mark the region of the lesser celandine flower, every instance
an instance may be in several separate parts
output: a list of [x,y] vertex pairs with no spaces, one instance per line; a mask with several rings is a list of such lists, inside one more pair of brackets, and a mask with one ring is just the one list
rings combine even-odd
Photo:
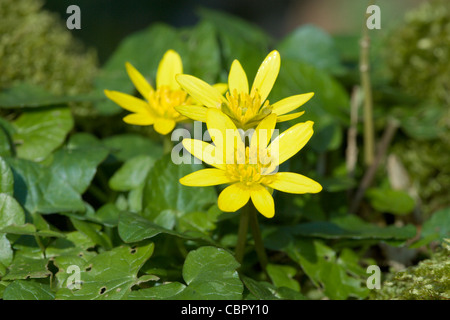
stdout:
[[138,91],[144,99],[140,99],[130,95],[116,91],[104,90],[106,96],[123,108],[133,113],[123,117],[124,121],[129,124],[145,126],[152,125],[157,132],[163,135],[170,133],[174,128],[177,122],[187,119],[174,109],[178,106],[185,106],[189,107],[193,102],[186,91],[182,90],[174,77],[183,72],[183,68],[182,61],[178,53],[173,50],[167,50],[159,64],[156,77],[156,90],[148,83],[141,73],[134,68],[130,63],[126,62],[126,69],[129,76]]
[[215,88],[203,81],[191,75],[178,75],[177,80],[183,89],[185,89],[189,94],[203,105],[190,108],[184,106],[180,106],[176,108],[180,113],[194,120],[205,122],[207,108],[213,108],[218,109],[228,115],[238,128],[246,129],[256,127],[259,122],[271,113],[277,114],[277,122],[287,121],[301,116],[304,112],[289,113],[307,102],[315,93],[308,93],[290,96],[271,105],[267,98],[275,82],[279,72],[280,66],[280,56],[277,50],[273,50],[265,59],[262,63],[255,77],[251,89],[249,86],[246,73],[237,59],[232,64],[228,78],[228,92],[224,96]]
[[273,217],[275,212],[273,197],[268,189],[274,189],[285,192],[297,194],[321,192],[322,188],[320,184],[309,178],[296,173],[286,172],[277,172],[278,166],[296,154],[308,141],[313,134],[312,121],[297,124],[282,133],[269,144],[270,138],[274,130],[277,119],[276,114],[271,114],[264,118],[257,126],[250,139],[250,143],[246,146],[235,124],[227,115],[215,108],[210,108],[206,114],[206,123],[214,144],[194,139],[183,139],[183,146],[192,154],[206,163],[214,167],[200,170],[192,173],[180,179],[180,183],[187,186],[207,186],[225,184],[231,184],[220,193],[218,200],[218,205],[221,210],[227,212],[234,212],[241,208],[251,199],[256,209],[267,218]]

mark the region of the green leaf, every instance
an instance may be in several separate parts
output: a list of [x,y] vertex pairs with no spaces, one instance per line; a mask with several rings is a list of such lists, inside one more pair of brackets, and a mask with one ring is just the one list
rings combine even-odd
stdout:
[[189,64],[185,63],[185,59],[183,59],[183,63],[186,67],[184,72],[196,76],[209,83],[214,84],[221,70],[221,54],[219,45],[216,34],[216,30],[212,23],[205,21],[201,21],[191,29],[187,30],[181,32],[181,36],[185,41],[188,52]]
[[366,195],[369,200],[371,204],[377,211],[381,212],[385,212],[400,215],[405,215],[411,213],[415,207],[415,203],[414,199],[405,192],[400,190],[396,190],[379,188],[374,188],[367,190]]
[[341,72],[343,67],[341,66],[338,55],[336,54],[337,50],[333,38],[324,31],[313,25],[305,25],[296,29],[285,37],[278,45],[277,47],[280,52],[282,59],[288,58],[289,59],[298,60],[318,68],[334,74]]
[[270,39],[264,32],[255,25],[251,24],[244,20],[228,14],[221,12],[202,8],[199,12],[200,17],[215,27],[221,47],[221,53],[223,58],[222,65],[229,70],[234,59],[238,59],[243,67],[251,84],[258,69],[266,56],[269,52],[269,47]]
[[64,237],[64,234],[56,231],[50,230],[40,230],[38,231],[35,226],[29,223],[25,223],[27,224],[19,225],[12,225],[1,228],[0,227],[0,232],[4,233],[20,235],[31,235],[43,237]]
[[[172,49],[176,51],[184,58],[185,46],[181,40],[177,31],[173,28],[169,26],[161,24],[154,24],[148,28],[132,34],[123,40],[110,58],[105,64],[99,76],[95,81],[95,85],[98,91],[103,92],[103,90],[115,90],[126,93],[131,94],[135,91],[134,87],[126,72],[125,63],[129,62],[155,87],[156,72],[160,60],[168,49]],[[120,112],[122,109],[112,101],[106,99],[94,105],[98,111],[103,114],[114,114]]]
[[450,238],[450,207],[445,208],[434,212],[432,215],[423,225],[421,235],[424,238],[429,237],[433,235],[436,236],[435,239],[439,239],[442,243],[445,238]]
[[128,243],[137,242],[142,240],[151,238],[162,233],[178,237],[183,239],[196,240],[202,240],[211,244],[215,243],[208,237],[203,237],[197,234],[191,235],[171,230],[167,227],[173,227],[173,222],[171,221],[164,220],[164,217],[170,215],[171,211],[167,210],[161,213],[161,218],[151,221],[140,215],[128,212],[122,212],[119,219],[118,228],[119,235],[123,241]]
[[63,143],[68,133],[73,128],[73,119],[69,108],[54,108],[50,109],[29,111],[24,113],[13,123],[16,131],[13,136],[13,140],[17,145],[16,149],[18,157],[29,160],[39,161],[47,157],[49,154]]
[[273,285],[265,281],[257,281],[249,277],[245,276],[241,276],[243,282],[246,288],[249,290],[250,294],[247,298],[253,299],[266,300],[277,300],[281,299],[290,300],[306,300],[306,297],[300,293],[296,291],[286,287],[281,287],[277,288]]
[[171,160],[170,155],[166,155],[155,163],[147,177],[143,195],[143,207],[147,215],[153,211],[160,212],[164,210],[171,210],[182,213],[186,213],[196,211],[202,211],[207,206],[217,201],[217,195],[213,187],[187,187],[180,184],[179,179],[190,173],[202,168],[202,165],[185,164],[175,165]]
[[259,282],[249,277],[243,276],[242,277],[243,283],[244,283],[246,287],[256,298],[256,299],[263,300],[276,300],[280,299],[275,295],[275,289],[270,283],[266,282]]
[[[25,221],[25,216],[24,212],[22,208],[14,198],[8,194],[0,193],[0,229],[13,225],[22,225]],[[0,230],[0,264],[5,266],[9,266],[12,261],[13,257],[13,251],[11,247],[10,242],[6,237],[4,231]]]
[[1,280],[12,280],[34,278],[46,278],[52,274],[47,267],[49,259],[45,258],[33,258],[22,255],[16,255],[11,265],[9,266],[7,274]]
[[199,249],[189,252],[186,258],[183,268],[183,278],[188,286],[184,291],[172,298],[177,299],[194,299],[217,300],[229,299],[233,300],[242,298],[243,285],[236,270],[240,265],[234,258],[233,255],[223,249],[212,247],[200,247]]
[[56,239],[52,242],[46,247],[46,257],[69,256],[83,257],[85,259],[96,255],[95,251],[86,251],[91,248],[94,248],[96,244],[89,237],[82,233],[78,231],[73,231],[64,234],[64,238],[61,237]]
[[12,150],[10,141],[10,137],[8,131],[4,128],[3,127],[1,119],[2,120],[3,120],[0,116],[0,156],[11,156],[12,154]]
[[83,194],[89,186],[97,170],[97,166],[105,159],[108,154],[107,148],[92,148],[88,146],[74,146],[73,144],[69,144],[66,148],[63,148],[54,153],[53,157],[53,161],[50,166],[50,170],[51,174],[58,177],[67,184],[71,186],[78,193]]
[[137,134],[122,134],[109,137],[103,140],[104,145],[109,148],[110,152],[120,161],[124,161],[128,160],[137,156],[146,155],[151,157],[155,159],[160,158],[162,154],[162,148],[160,145],[153,142],[149,139]]
[[4,300],[54,300],[55,296],[51,289],[49,285],[40,283],[33,281],[20,280],[16,280],[7,286],[4,292],[3,297]]
[[14,195],[21,205],[25,207],[29,212],[34,213],[38,212],[44,214],[78,211],[82,212],[86,209],[79,193],[58,176],[53,175],[51,169],[37,163],[31,161],[20,159],[6,159],[13,170],[14,178]]
[[286,249],[286,253],[301,266],[304,271],[316,286],[322,285],[324,288],[324,294],[331,299],[346,299],[350,296],[360,298],[365,298],[368,294],[368,288],[362,286],[362,280],[348,275],[345,267],[336,263],[336,253],[330,248],[319,241],[302,240],[298,240],[291,246]]
[[106,299],[111,300],[126,299],[131,290],[132,286],[140,282],[137,275],[140,269],[153,253],[154,247],[153,243],[147,243],[135,247],[121,246],[99,254],[85,263],[84,265],[79,265],[81,285],[79,291],[75,288],[71,290],[67,288],[67,282],[61,285],[62,288],[57,291],[56,296],[57,299],[77,299],[81,300]]
[[416,232],[416,228],[412,225],[407,225],[403,227],[390,226],[384,227],[380,227],[364,221],[360,218],[354,215],[348,215],[346,216],[332,219],[332,221],[317,221],[298,224],[294,226],[288,226],[280,227],[266,237],[265,242],[266,246],[275,249],[280,249],[289,245],[296,237],[315,237],[325,239],[342,239],[365,240],[389,240],[404,241],[415,236]]
[[154,158],[147,155],[141,155],[130,159],[125,162],[120,169],[116,171],[109,181],[109,185],[113,190],[120,191],[128,191],[135,188],[139,187],[144,181],[148,173],[154,164],[155,160]]
[[112,247],[111,239],[103,232],[101,231],[101,227],[96,224],[83,221],[74,218],[70,218],[71,222],[76,229],[88,237],[95,243],[101,246],[106,249],[111,249]]
[[339,128],[343,125],[348,125],[348,113],[349,97],[343,86],[327,73],[308,64],[288,59],[283,59],[279,75],[272,91],[269,97],[270,102],[273,103],[284,98],[294,95],[311,92],[314,92],[314,96],[304,105],[297,110],[307,112],[302,116],[290,122],[292,123],[303,122],[307,120],[314,120],[314,129],[315,133],[312,139],[308,144],[319,152],[326,150],[334,150],[342,143],[342,137]]
[[297,272],[296,268],[288,265],[282,265],[268,264],[266,269],[269,276],[273,284],[277,287],[284,287],[289,288],[295,291],[300,292],[300,286],[297,281],[293,279]]
[[65,104],[69,102],[86,101],[92,100],[94,98],[85,95],[67,96],[58,96],[49,92],[43,88],[33,84],[23,82],[3,90],[0,93],[0,108],[30,108],[55,105]]
[[0,193],[2,193],[7,194],[12,196],[13,195],[14,185],[14,180],[12,172],[10,168],[3,158],[1,156],[0,158]]
[[167,283],[149,288],[138,290],[133,291],[128,295],[128,300],[157,300],[170,299],[185,290],[186,286],[178,282],[170,282],[172,283]]

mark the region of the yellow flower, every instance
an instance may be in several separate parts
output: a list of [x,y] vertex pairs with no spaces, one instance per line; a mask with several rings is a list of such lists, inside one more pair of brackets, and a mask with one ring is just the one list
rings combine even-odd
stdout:
[[297,194],[321,192],[322,188],[320,184],[305,176],[296,173],[286,172],[277,172],[278,166],[293,156],[306,144],[313,134],[312,121],[297,124],[282,133],[269,144],[270,139],[274,131],[277,120],[276,114],[270,114],[260,122],[251,136],[249,145],[245,147],[244,141],[232,120],[218,109],[212,108],[206,112],[206,124],[214,143],[210,144],[203,141],[192,139],[183,139],[183,145],[191,154],[215,168],[203,169],[192,173],[180,179],[180,183],[187,186],[208,186],[224,184],[231,184],[220,193],[218,200],[218,205],[221,210],[227,212],[234,212],[241,208],[251,199],[257,210],[268,219],[275,215],[274,201],[269,188],[285,192]]
[[277,122],[287,121],[301,116],[304,112],[288,113],[296,109],[308,101],[315,93],[308,93],[291,96],[281,100],[271,105],[267,98],[275,82],[279,72],[280,66],[280,56],[277,50],[273,50],[265,59],[262,63],[254,79],[252,86],[250,91],[246,73],[237,59],[233,61],[228,78],[228,91],[224,97],[218,90],[205,82],[191,75],[178,75],[176,78],[182,88],[203,105],[190,108],[184,106],[180,106],[176,108],[180,113],[194,120],[206,122],[206,112],[208,108],[216,108],[228,115],[238,128],[246,129],[256,127],[259,122],[271,113],[277,114]]
[[105,90],[105,95],[124,109],[133,112],[122,119],[129,124],[145,126],[152,125],[157,132],[163,135],[170,133],[174,128],[177,122],[187,119],[174,109],[178,106],[184,106],[189,107],[193,102],[186,91],[182,90],[174,77],[183,72],[183,68],[182,61],[178,53],[173,50],[167,50],[159,64],[156,77],[156,90],[148,83],[141,73],[134,68],[130,63],[126,62],[126,69],[129,76],[136,88],[145,100],[123,93],[116,91]]

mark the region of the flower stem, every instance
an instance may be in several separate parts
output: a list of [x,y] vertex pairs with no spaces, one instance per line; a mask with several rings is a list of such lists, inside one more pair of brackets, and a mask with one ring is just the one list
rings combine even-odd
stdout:
[[250,213],[250,225],[252,230],[253,240],[254,238],[255,249],[257,253],[258,259],[262,268],[265,272],[268,261],[268,260],[262,239],[258,221],[257,213],[256,209],[252,203],[250,203],[247,205],[251,208],[249,209]]
[[364,21],[363,26],[363,35],[360,44],[360,72],[361,84],[364,94],[364,149],[365,163],[368,167],[372,164],[374,157],[374,150],[375,146],[373,116],[373,103],[371,82],[370,73],[370,39],[367,26]]
[[171,140],[171,135],[169,134],[163,136],[163,154],[167,154],[171,153],[171,152],[173,148],[173,144]]
[[250,203],[249,203],[242,209],[240,214],[240,218],[238,234],[238,239],[237,244],[235,250],[235,257],[237,261],[241,264],[242,264],[245,251],[245,247],[246,243],[247,235],[249,220],[249,207]]

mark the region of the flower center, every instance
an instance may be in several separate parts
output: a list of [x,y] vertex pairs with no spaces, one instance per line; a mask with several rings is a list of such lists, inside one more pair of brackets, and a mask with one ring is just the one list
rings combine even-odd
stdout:
[[232,92],[227,92],[226,95],[227,102],[222,104],[222,111],[229,116],[235,123],[238,128],[247,129],[255,124],[253,122],[257,123],[271,113],[272,109],[267,99],[261,106],[262,101],[258,92],[252,95],[242,92],[238,93],[236,89]]
[[191,104],[191,98],[185,91],[181,90],[172,90],[167,86],[161,86],[156,90],[152,92],[148,101],[151,109],[155,114],[161,117],[168,118],[176,118],[182,116],[174,108],[181,105],[187,105]]
[[[265,150],[261,150],[258,152],[255,150],[251,150],[246,146],[245,154],[245,158],[236,155],[235,159],[235,163],[226,165],[226,173],[229,178],[234,181],[239,181],[247,186],[251,186],[252,184],[266,182],[271,179],[271,176],[276,170],[275,162]],[[236,159],[241,159],[241,161],[236,161]]]

